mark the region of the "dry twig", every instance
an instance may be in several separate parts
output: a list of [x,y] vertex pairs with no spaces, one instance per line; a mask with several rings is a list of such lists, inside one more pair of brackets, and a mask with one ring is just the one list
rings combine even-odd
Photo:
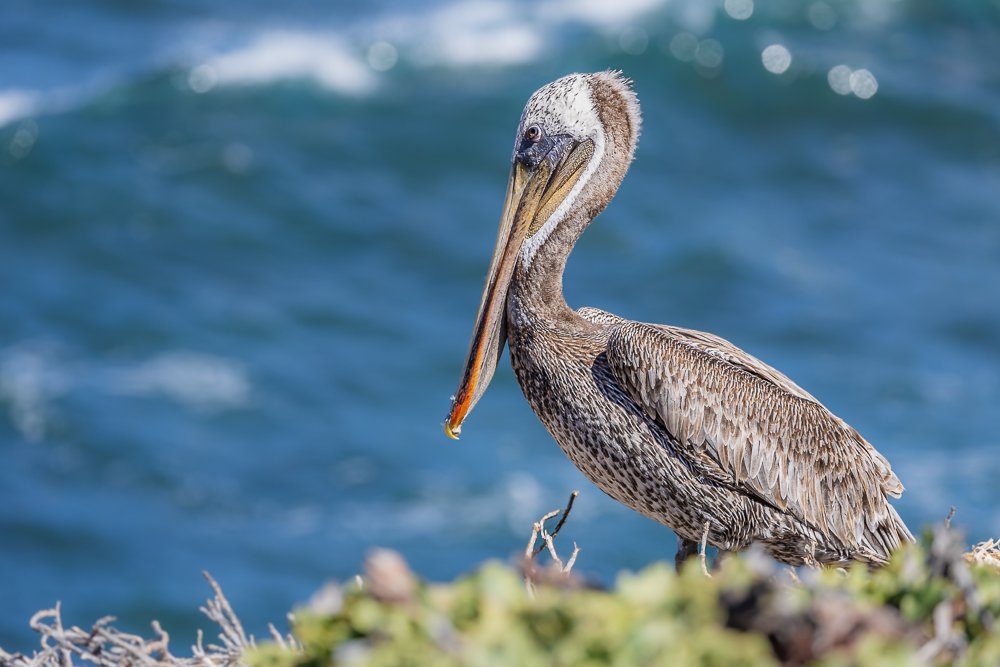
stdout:
[[1000,539],[996,539],[991,539],[979,543],[973,546],[970,551],[964,554],[964,559],[970,563],[989,566],[994,568],[1000,571]]
[[[568,561],[564,564],[557,552],[554,542],[554,538],[564,526],[579,492],[574,490],[570,495],[565,508],[551,511],[533,524],[532,531],[524,552],[522,568],[524,573],[525,585],[530,596],[534,596],[535,584],[539,577],[540,572],[535,566],[535,558],[543,551],[547,550],[553,563],[557,575],[565,581],[572,570],[580,550],[575,541],[573,551]],[[546,522],[561,514],[554,530],[550,534],[545,526]],[[542,544],[535,547],[540,537]]]
[[[36,613],[30,621],[30,627],[41,635],[40,642],[41,648],[30,655],[19,653],[11,654],[0,648],[0,667],[70,667],[89,664],[101,667],[236,667],[244,664],[243,657],[246,650],[254,646],[254,637],[246,635],[238,618],[218,584],[208,573],[204,573],[214,594],[200,610],[219,626],[221,645],[203,645],[203,634],[199,629],[197,643],[192,648],[192,657],[180,657],[172,654],[169,647],[170,637],[157,621],[152,622],[153,638],[149,639],[123,632],[113,627],[114,617],[108,616],[101,618],[88,631],[77,627],[65,628],[62,621],[60,605]],[[270,625],[272,635],[280,644],[298,650],[300,645],[291,637],[281,638],[280,634]]]

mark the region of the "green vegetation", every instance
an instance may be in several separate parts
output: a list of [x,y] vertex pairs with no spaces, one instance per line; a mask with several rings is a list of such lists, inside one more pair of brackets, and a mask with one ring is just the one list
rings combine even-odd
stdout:
[[541,569],[527,562],[534,595],[525,586],[523,571],[493,562],[450,584],[430,584],[414,578],[400,556],[380,550],[368,558],[365,578],[344,586],[328,586],[307,609],[296,612],[293,627],[297,645],[262,644],[245,656],[251,667],[322,667],[342,664],[384,666],[516,665],[520,666],[675,665],[912,665],[917,664],[1000,665],[1000,571],[987,563],[997,555],[993,548],[964,555],[954,534],[942,528],[897,555],[889,566],[874,572],[859,567],[846,571],[800,570],[801,579],[757,555],[729,559],[709,578],[694,559],[678,574],[661,562],[634,574],[622,574],[610,590],[597,589],[555,565]]
[[[709,577],[695,558],[678,574],[661,562],[634,574],[622,574],[608,591],[583,580],[558,558],[553,540],[568,513],[568,507],[555,531],[547,533],[544,522],[559,513],[555,511],[537,523],[519,569],[493,562],[452,583],[433,584],[420,581],[396,552],[375,549],[365,562],[365,575],[345,585],[329,584],[294,616],[292,635],[283,638],[272,626],[273,642],[261,643],[248,636],[218,584],[208,576],[215,595],[201,609],[219,628],[218,643],[197,643],[190,658],[172,654],[169,635],[154,621],[152,639],[115,629],[111,616],[98,620],[90,630],[63,625],[59,608],[39,611],[29,623],[41,636],[41,648],[30,655],[0,651],[0,667],[66,667],[73,664],[109,667],[319,667],[356,664],[375,667],[466,666],[682,666],[801,665],[895,667],[925,664],[998,667],[1000,658],[1000,544],[986,541],[963,555],[959,538],[943,526],[924,536],[920,544],[901,550],[887,567],[873,572],[859,566],[848,571],[801,569],[795,573],[754,552],[728,559]],[[547,551],[553,563],[541,568],[536,558]]]

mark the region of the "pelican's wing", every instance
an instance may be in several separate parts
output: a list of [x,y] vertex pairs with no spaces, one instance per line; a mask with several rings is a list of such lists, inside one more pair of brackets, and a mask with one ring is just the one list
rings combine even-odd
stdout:
[[616,325],[627,322],[628,320],[603,310],[593,307],[581,307],[576,311],[579,316],[588,321],[595,324],[610,325]]
[[772,506],[789,513],[826,534],[832,534],[849,546],[866,546],[883,555],[911,537],[885,496],[899,496],[904,489],[885,458],[854,430],[780,372],[715,335],[678,328],[618,320],[608,341],[607,360],[619,382],[635,402],[673,437],[679,453],[697,471],[710,479],[741,488]]

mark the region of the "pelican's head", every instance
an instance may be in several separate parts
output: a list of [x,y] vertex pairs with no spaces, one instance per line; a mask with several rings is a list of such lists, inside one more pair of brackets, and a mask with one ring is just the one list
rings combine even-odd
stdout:
[[587,223],[605,207],[618,187],[633,155],[640,127],[639,104],[628,80],[617,72],[607,71],[591,74],[571,74],[542,87],[531,96],[522,113],[515,140],[510,177],[497,240],[475,324],[467,361],[444,428],[449,437],[458,438],[465,417],[488,387],[505,344],[506,306],[508,288],[518,260],[529,266],[542,244],[567,220],[581,217],[568,215],[579,208]]

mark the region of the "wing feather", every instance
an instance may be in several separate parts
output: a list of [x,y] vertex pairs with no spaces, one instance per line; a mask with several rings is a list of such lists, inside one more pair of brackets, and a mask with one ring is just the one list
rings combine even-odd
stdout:
[[[589,307],[578,312],[584,318],[613,327],[607,347],[607,360],[620,384],[643,410],[654,416],[678,443],[679,453],[700,470],[711,465],[711,477],[722,479],[853,547],[885,541],[889,523],[903,525],[887,502],[886,495],[898,496],[904,489],[887,462],[864,438],[783,374],[715,335],[680,328],[631,322]],[[909,535],[904,527],[892,530],[895,544]]]

